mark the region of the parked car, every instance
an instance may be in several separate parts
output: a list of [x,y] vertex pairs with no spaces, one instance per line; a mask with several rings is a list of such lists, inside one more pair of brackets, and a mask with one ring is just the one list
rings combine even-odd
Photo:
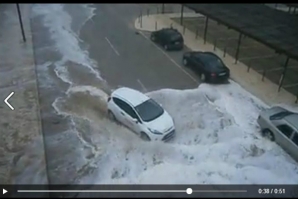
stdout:
[[228,80],[230,76],[230,71],[229,69],[219,57],[215,54],[211,52],[206,52],[195,51],[191,52],[188,52],[184,53],[183,58],[183,65],[190,68],[195,72],[199,74],[202,82],[212,82],[214,83],[219,82],[223,82],[228,81]]
[[163,29],[152,32],[150,37],[152,41],[159,44],[166,50],[182,50],[184,45],[184,41],[183,37],[180,32],[176,29],[172,28],[163,28]]
[[257,121],[261,128],[262,135],[273,141],[277,143],[295,159],[298,161],[298,114],[290,111],[284,108],[277,106],[272,107],[261,112],[259,116]]
[[144,94],[136,90],[126,87],[122,87],[117,89],[113,91],[108,99],[108,114],[109,118],[122,124],[126,126],[130,129],[136,133],[143,139],[148,141],[152,140],[167,141],[173,138],[175,134],[175,128],[174,123],[172,118],[166,110],[159,104],[155,101]]

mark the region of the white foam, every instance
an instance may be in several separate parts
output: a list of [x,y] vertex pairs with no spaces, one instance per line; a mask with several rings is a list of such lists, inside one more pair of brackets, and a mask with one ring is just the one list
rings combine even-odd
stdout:
[[41,80],[42,78],[42,81],[39,81],[39,86],[46,88],[47,88],[51,87],[54,83],[53,79],[49,76],[49,66],[53,65],[51,64],[53,63],[48,61],[44,63],[40,65],[39,65],[36,67],[38,71],[38,77],[39,75]]
[[298,164],[276,144],[261,137],[256,121],[259,111],[267,106],[236,84],[232,83],[228,85],[213,86],[205,84],[196,89],[183,91],[167,89],[147,93],[153,98],[164,106],[175,119],[177,131],[177,137],[170,143],[149,143],[140,141],[129,142],[129,148],[125,147],[128,140],[116,137],[105,144],[106,150],[100,163],[102,169],[97,171],[97,179],[89,178],[89,183],[136,184],[187,184],[191,183],[202,184],[290,184],[298,182]]
[[98,99],[103,101],[106,102],[108,98],[108,95],[103,91],[95,87],[91,86],[83,85],[85,86],[79,86],[71,87],[67,92],[68,95],[74,93],[82,92],[84,93],[88,93],[92,96],[99,97]]
[[[95,69],[97,64],[94,60],[90,59],[87,50],[82,50],[79,44],[79,39],[78,35],[73,32],[71,28],[71,24],[72,20],[71,16],[63,9],[63,5],[59,4],[37,4],[32,7],[32,17],[43,16],[43,22],[44,26],[48,28],[51,34],[51,37],[55,44],[56,49],[60,52],[63,57],[59,64],[57,64],[57,68],[65,68],[63,69],[57,69],[55,70],[67,71],[65,64],[69,61],[79,64],[87,68],[98,78],[102,80],[99,72]],[[88,16],[86,20],[94,15],[94,8],[90,8],[90,6],[85,6],[86,9],[90,9],[90,16]],[[67,73],[62,73],[59,77],[64,81],[68,78]],[[65,75],[67,77],[61,77]]]
[[64,98],[59,97],[57,98],[56,98],[52,104],[52,106],[54,109],[59,115],[68,116],[69,114],[61,110],[59,106],[60,106],[60,101]]
[[87,12],[87,16],[88,16],[84,22],[83,22],[81,26],[78,34],[80,34],[80,32],[81,28],[85,25],[87,21],[91,20],[95,15],[96,8],[91,6],[93,6],[93,4],[83,4],[82,6],[86,9],[83,9]]

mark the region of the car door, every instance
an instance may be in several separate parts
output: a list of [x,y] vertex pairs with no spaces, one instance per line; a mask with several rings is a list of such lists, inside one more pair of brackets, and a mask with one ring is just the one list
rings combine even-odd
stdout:
[[287,152],[291,153],[292,150],[291,150],[289,146],[292,145],[292,137],[294,130],[287,124],[281,124],[276,126],[279,132],[275,134],[275,138],[276,142],[284,148]]
[[159,44],[163,45],[167,44],[167,38],[168,40],[167,35],[165,31],[160,31],[160,37]]
[[133,108],[127,103],[125,102],[123,102],[123,106],[124,114],[125,115],[123,124],[135,132],[139,133],[140,131],[140,122],[141,122]]
[[124,107],[125,109],[125,102],[122,100],[118,98],[114,97],[112,99],[116,106],[113,110],[113,113],[118,121],[123,124],[124,124],[125,118]]
[[195,63],[194,58],[195,60],[195,56],[192,54],[190,54],[190,55],[187,61],[188,61],[188,65],[193,69]]
[[195,72],[199,74],[201,74],[203,70],[203,64],[200,60],[200,59],[194,56],[193,59],[193,66],[192,67]]
[[291,139],[292,143],[292,144],[293,145],[289,146],[289,150],[291,154],[293,157],[294,158],[298,161],[298,132],[296,131],[295,130]]

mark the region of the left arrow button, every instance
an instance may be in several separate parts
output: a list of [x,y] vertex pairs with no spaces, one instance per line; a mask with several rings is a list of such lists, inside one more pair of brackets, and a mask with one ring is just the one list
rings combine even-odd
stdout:
[[14,93],[15,92],[11,92],[9,95],[4,101],[8,107],[12,110],[14,110],[14,108],[8,101],[12,96]]

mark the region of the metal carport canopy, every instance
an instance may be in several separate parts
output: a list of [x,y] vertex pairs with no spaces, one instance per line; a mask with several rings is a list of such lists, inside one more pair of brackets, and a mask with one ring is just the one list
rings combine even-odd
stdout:
[[183,4],[183,5],[216,21],[245,35],[254,39],[259,42],[264,44],[280,53],[286,54],[289,57],[298,60],[298,17],[289,13],[276,10],[262,4]]

